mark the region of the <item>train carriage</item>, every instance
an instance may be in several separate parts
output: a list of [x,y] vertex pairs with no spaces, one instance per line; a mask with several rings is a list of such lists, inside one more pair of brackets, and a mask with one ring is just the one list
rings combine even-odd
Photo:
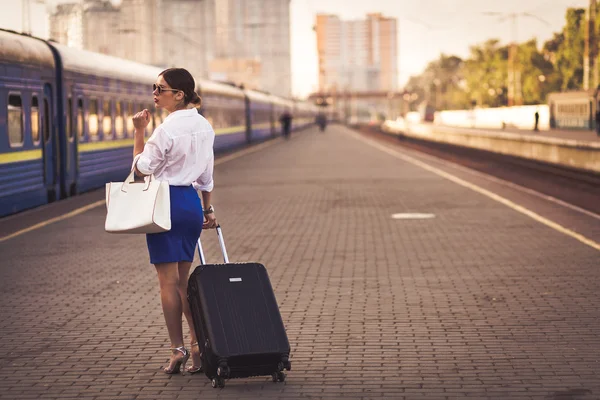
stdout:
[[293,125],[295,130],[303,129],[313,124],[315,120],[318,111],[312,103],[303,101],[296,101],[294,107],[294,118]]
[[214,147],[215,151],[220,151],[233,148],[247,143],[251,141],[250,133],[247,128],[246,117],[246,102],[244,93],[240,88],[223,83],[212,82],[200,79],[197,83],[197,89],[202,99],[201,113],[211,124],[215,132],[215,140]]
[[[288,112],[293,115],[294,108],[294,104],[292,100],[286,99],[278,96],[270,95],[273,106],[273,111],[275,126],[275,130],[277,135],[282,134],[282,126],[281,117],[284,112]],[[294,122],[292,120],[292,130],[294,126]]]
[[6,31],[0,31],[0,217],[52,201],[60,197],[59,159],[56,155],[58,130],[57,121],[57,91],[56,64],[52,51],[44,41]]
[[157,119],[162,120],[163,115],[155,116],[154,106],[151,101],[153,84],[162,69],[113,57],[75,49],[55,44],[62,61],[63,103],[65,126],[64,142],[61,162],[64,166],[66,184],[70,195],[103,186],[107,181],[123,179],[131,165],[134,131],[132,118],[135,113],[145,108],[153,113],[146,137],[150,135],[157,123]]
[[[0,29],[0,217],[79,193],[103,187],[106,182],[122,180],[131,168],[134,129],[132,119],[135,113],[146,108],[152,113],[151,123],[145,132],[147,138],[168,114],[165,110],[155,110],[152,100],[152,86],[162,69],[92,52],[75,49],[26,35]],[[307,125],[311,109],[306,104],[255,91],[245,91],[229,84],[199,80],[196,85],[204,104],[199,110],[213,126],[216,134],[214,148],[217,152],[278,136],[281,132],[280,118],[284,111],[298,112],[295,129]]]
[[248,114],[247,118],[252,135],[252,140],[264,140],[277,135],[275,121],[275,116],[273,111],[272,96],[264,93],[252,90],[246,90],[245,92],[247,99],[248,107],[247,105]]

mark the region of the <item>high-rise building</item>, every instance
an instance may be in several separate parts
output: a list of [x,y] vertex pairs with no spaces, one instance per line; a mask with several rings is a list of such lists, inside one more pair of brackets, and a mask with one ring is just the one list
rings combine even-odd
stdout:
[[120,7],[121,14],[119,27],[115,34],[115,51],[114,55],[142,63],[163,67],[167,66],[165,51],[165,36],[169,19],[163,12],[163,0],[122,0]]
[[319,90],[324,91],[334,90],[339,91],[393,91],[398,89],[397,39],[396,19],[384,17],[380,14],[368,14],[366,20],[344,21],[334,15],[318,14],[315,27],[317,35],[317,47],[319,63]]
[[111,50],[114,45],[114,32],[119,28],[119,11],[110,1],[94,0],[86,0],[83,4],[84,21],[83,30],[83,45],[84,49],[105,54],[112,54]]
[[54,13],[50,15],[50,38],[61,44],[80,49],[84,49],[83,36],[83,6],[79,3],[75,3],[71,4],[62,4],[58,5]]
[[58,42],[71,47],[107,54],[113,54],[114,40],[114,35],[119,25],[119,10],[113,6],[109,0],[86,0],[81,3],[60,4],[50,18],[50,37]]
[[[260,73],[259,87],[272,93],[288,97],[291,93],[290,0],[216,0],[214,24],[216,37],[215,60],[211,73],[212,77],[229,79],[235,81],[234,76],[244,76],[253,77]],[[227,72],[227,67],[238,65],[246,71]]]
[[[175,66],[187,68],[195,78],[209,78],[230,81],[284,96],[291,95],[290,18],[290,0],[123,0],[117,9],[107,0],[86,0],[82,3],[62,4],[51,18],[52,38],[67,45],[105,53],[143,63],[165,68]],[[109,12],[115,14],[108,20]]]

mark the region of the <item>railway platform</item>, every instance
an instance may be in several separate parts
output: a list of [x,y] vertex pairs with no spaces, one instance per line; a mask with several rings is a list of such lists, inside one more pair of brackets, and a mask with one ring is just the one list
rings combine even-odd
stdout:
[[[492,134],[502,132],[517,134],[526,137],[538,138],[543,137],[575,141],[580,142],[595,142],[600,143],[600,135],[593,130],[581,129],[547,129],[535,131],[532,129],[519,129],[515,128],[499,129],[472,129],[476,131],[486,132]],[[469,128],[461,128],[464,129],[471,129]]]
[[[0,220],[0,399],[541,399],[595,399],[600,398],[600,216],[495,180],[439,159],[417,153],[334,124],[323,133],[312,127],[286,141],[279,139],[216,160],[214,203],[232,261],[258,261],[267,267],[290,339],[292,368],[283,384],[264,377],[228,381],[224,389],[213,389],[204,374],[167,376],[161,370],[170,355],[155,270],[150,264],[143,235],[112,235],[104,232],[103,190]],[[207,260],[215,262],[221,259],[215,231],[204,231],[202,237]]]

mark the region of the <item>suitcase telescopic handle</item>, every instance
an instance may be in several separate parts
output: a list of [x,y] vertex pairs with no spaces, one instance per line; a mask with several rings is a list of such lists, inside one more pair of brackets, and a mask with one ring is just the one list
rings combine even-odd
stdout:
[[[216,230],[224,260],[225,263],[229,263],[229,260],[220,225],[217,225]],[[199,237],[197,243],[198,247],[198,251],[201,264],[204,265],[206,264],[206,260],[204,254],[201,243],[200,239]]]

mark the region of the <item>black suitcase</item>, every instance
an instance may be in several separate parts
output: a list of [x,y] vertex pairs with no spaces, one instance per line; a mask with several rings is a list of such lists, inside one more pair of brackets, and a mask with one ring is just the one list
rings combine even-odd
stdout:
[[188,298],[202,358],[202,367],[206,375],[211,381],[213,388],[224,387],[225,379],[267,375],[271,375],[274,382],[286,380],[284,370],[291,370],[291,364],[289,360],[290,346],[272,287],[265,267],[258,263],[229,263],[220,225],[216,231],[226,264],[206,264],[200,241],[198,243],[201,265],[195,268],[189,279],[188,286]]

